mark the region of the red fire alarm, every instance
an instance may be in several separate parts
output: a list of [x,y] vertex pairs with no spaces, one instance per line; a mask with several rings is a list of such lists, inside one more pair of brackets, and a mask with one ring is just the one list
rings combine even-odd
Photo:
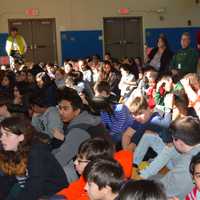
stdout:
[[129,13],[129,9],[124,7],[122,9],[121,7],[118,11],[121,15],[125,15]]
[[25,10],[26,15],[29,16],[38,16],[39,14],[39,10],[35,8],[29,8]]

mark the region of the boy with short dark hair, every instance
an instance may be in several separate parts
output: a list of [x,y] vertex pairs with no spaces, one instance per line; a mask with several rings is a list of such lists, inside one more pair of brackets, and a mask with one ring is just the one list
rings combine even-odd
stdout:
[[[63,138],[60,138],[63,142],[61,146],[53,152],[55,156],[61,165],[64,169],[68,178],[68,181],[71,182],[79,178],[78,177],[74,168],[73,159],[76,155],[80,144],[84,141],[90,138],[100,137],[106,139],[111,140],[105,128],[101,122],[100,116],[96,116],[83,109],[83,104],[81,98],[75,90],[67,88],[60,91],[58,108],[60,116],[64,124],[67,124],[67,127],[64,127],[64,133]],[[95,131],[91,131],[92,128]]]
[[106,81],[99,81],[101,82],[97,82],[94,87],[95,96],[98,97],[109,97],[110,100],[115,101],[117,102],[117,98],[116,94],[114,94],[111,90],[109,83]]
[[85,188],[89,196],[89,200],[113,200],[117,198],[121,187],[123,184],[125,179],[124,176],[123,170],[119,163],[116,161],[112,159],[98,159],[94,161],[90,163],[89,163],[84,171],[84,176],[87,181]]
[[74,163],[76,170],[81,176],[85,168],[89,162],[94,160],[98,157],[104,158],[105,157],[112,158],[114,154],[114,146],[110,145],[111,144],[107,141],[100,138],[93,138],[95,139],[90,139],[83,142],[79,147],[79,149],[75,160]]
[[[88,163],[94,160],[99,157],[107,157],[112,158],[114,154],[114,149],[112,145],[108,142],[100,138],[95,138],[93,139],[89,139],[83,142],[79,147],[74,163],[76,171],[80,174],[81,176],[83,172]],[[80,198],[81,194],[85,194],[83,189],[85,184],[85,182],[82,176],[80,178],[69,185],[69,187],[63,189],[59,192],[57,194],[63,196],[69,200],[74,200]]]
[[[114,151],[113,146],[111,146],[109,142],[104,140],[100,138],[96,138],[92,139],[89,139],[83,142],[79,147],[76,159],[75,158],[74,164],[77,171],[80,175],[82,175],[83,172],[86,166],[92,161],[98,158],[114,158],[119,161],[123,168],[125,176],[128,178],[132,177],[131,176],[132,166],[132,153],[128,151],[121,151],[114,154]],[[69,187],[65,188],[56,194],[63,196],[69,200],[88,199],[87,193],[84,190],[85,183],[86,183],[82,176],[80,176],[80,178],[69,185]]]
[[96,83],[95,87],[94,85],[95,96],[101,96],[106,97],[110,96],[110,92],[111,92],[110,86],[107,81],[101,81],[97,83]]

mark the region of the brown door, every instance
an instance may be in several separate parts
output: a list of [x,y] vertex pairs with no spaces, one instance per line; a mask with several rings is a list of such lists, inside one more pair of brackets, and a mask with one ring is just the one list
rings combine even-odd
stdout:
[[39,20],[33,20],[32,23],[33,42],[34,54],[34,61],[38,63],[39,62],[49,62],[53,63],[56,62],[56,50],[55,33],[55,29],[54,31],[55,25],[55,21],[50,19],[43,19]]
[[18,28],[19,32],[24,38],[27,44],[28,48],[28,50],[25,56],[26,61],[28,62],[32,62],[32,61],[36,63],[43,62],[50,62],[54,63],[57,62],[56,40],[56,38],[55,19],[21,19],[17,20],[9,20],[9,29],[11,26],[15,26]]
[[104,42],[105,52],[110,52],[113,57],[116,58],[120,59],[123,57],[136,57],[138,56],[143,57],[143,41],[142,18],[138,17],[129,17],[127,18],[104,18]]
[[116,58],[121,58],[123,55],[122,44],[123,32],[123,22],[122,18],[107,18],[109,19],[104,19],[104,38],[105,52],[110,52],[113,57]]
[[124,42],[123,40],[124,48],[125,48],[124,51],[125,51],[124,54],[128,57],[142,57],[143,51],[143,45],[142,23],[141,18],[125,18],[124,21]]

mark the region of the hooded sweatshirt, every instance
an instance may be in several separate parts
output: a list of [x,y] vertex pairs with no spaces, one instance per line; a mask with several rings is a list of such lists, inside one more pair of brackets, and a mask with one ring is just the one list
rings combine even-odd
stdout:
[[[79,147],[82,142],[90,138],[91,138],[89,133],[87,131],[80,128],[74,128],[70,129],[70,127],[75,126],[81,124],[88,124],[92,126],[96,126],[101,123],[101,121],[100,117],[92,115],[86,111],[83,111],[69,123],[68,127],[67,127],[69,131],[65,134],[65,138],[64,142],[61,146],[61,147],[53,151],[54,154],[56,158],[61,165],[64,169],[67,176],[69,182],[71,182],[77,179],[78,177],[74,168],[73,159],[76,155]],[[63,131],[65,132],[68,130],[67,129]]]

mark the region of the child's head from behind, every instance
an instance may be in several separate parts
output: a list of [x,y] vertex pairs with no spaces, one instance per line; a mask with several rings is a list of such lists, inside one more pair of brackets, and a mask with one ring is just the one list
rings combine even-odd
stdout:
[[83,175],[87,182],[85,188],[89,196],[90,200],[111,200],[116,198],[124,181],[124,175],[123,170],[120,164],[116,161],[112,159],[97,159],[89,163],[84,171]]
[[174,93],[174,101],[173,112],[172,119],[174,120],[178,118],[179,117],[186,116],[188,111],[188,107],[189,101],[187,96],[184,91],[185,90],[179,90]]
[[195,182],[196,186],[200,192],[200,152],[198,153],[194,156],[193,156],[191,160],[189,169],[192,176]]
[[143,124],[147,122],[150,118],[152,114],[150,109],[149,109],[147,101],[145,97],[143,96],[137,96],[139,97],[135,97],[131,103],[130,102],[129,109],[135,120]]
[[120,191],[119,197],[120,195],[120,200],[133,200],[131,199],[138,200],[166,200],[167,198],[164,192],[164,188],[160,184],[155,182],[156,181],[148,180],[143,180],[135,181],[131,180],[126,183]]
[[186,116],[177,119],[171,123],[170,128],[173,140],[173,142],[177,150],[181,153],[186,153],[190,151],[191,149],[192,148],[197,145],[200,144],[200,133],[199,135],[200,129],[200,122],[197,118],[190,116]]
[[114,149],[112,145],[110,143],[103,139],[99,138],[95,138],[93,139],[89,139],[83,142],[79,147],[76,159],[74,163],[76,169],[79,174],[82,174],[85,168],[89,162],[94,160],[98,157],[104,158],[105,157],[112,158],[114,153]]
[[97,83],[95,87],[94,86],[95,96],[100,97],[106,97],[110,96],[110,93],[111,91],[109,83],[106,81],[99,81],[101,82]]

